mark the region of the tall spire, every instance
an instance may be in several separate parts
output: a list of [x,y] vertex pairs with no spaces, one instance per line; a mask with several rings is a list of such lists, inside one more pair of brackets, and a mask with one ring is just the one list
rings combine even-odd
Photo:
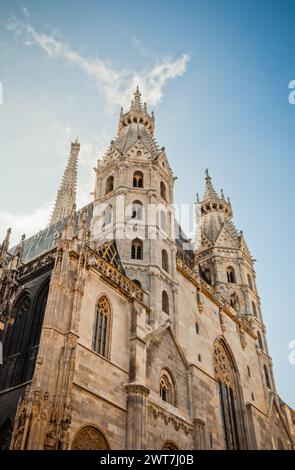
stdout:
[[211,177],[210,177],[208,169],[207,168],[205,172],[206,178],[205,177],[206,184],[205,191],[203,200],[207,202],[208,201],[216,201],[218,200],[218,196],[213,186]]
[[77,137],[76,140],[71,143],[71,149],[70,154],[65,171],[56,199],[53,212],[50,221],[50,225],[55,223],[67,216],[71,213],[72,209],[76,202],[77,169],[79,150],[80,152],[80,144]]
[[4,260],[6,256],[8,251],[10,238],[11,232],[11,228],[8,228],[6,236],[2,244],[1,246],[0,244],[0,261],[2,261]]

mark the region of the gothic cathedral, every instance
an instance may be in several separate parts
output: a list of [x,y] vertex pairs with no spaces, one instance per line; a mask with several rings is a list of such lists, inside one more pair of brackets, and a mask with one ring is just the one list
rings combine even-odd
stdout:
[[78,140],[72,143],[68,162],[48,227],[26,240],[24,235],[17,246],[9,247],[10,228],[0,248],[0,339],[3,346],[3,363],[0,367],[0,449],[188,449],[293,449],[295,437],[295,412],[279,398],[276,388],[267,343],[252,257],[243,234],[235,228],[231,201],[215,191],[210,174],[206,172],[204,197],[196,200],[196,219],[199,235],[193,243],[186,236],[175,217],[173,202],[174,177],[164,147],[159,147],[154,137],[155,118],[148,111],[137,88],[128,113],[121,110],[117,134],[95,169],[95,184],[92,203],[81,209],[76,208],[77,169],[80,146]]

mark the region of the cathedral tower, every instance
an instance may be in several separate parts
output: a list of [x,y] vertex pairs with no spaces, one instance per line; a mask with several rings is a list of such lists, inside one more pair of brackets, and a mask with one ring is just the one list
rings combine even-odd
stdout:
[[[174,322],[175,304],[175,259],[176,249],[173,235],[174,231],[173,194],[174,177],[165,153],[165,147],[159,148],[154,138],[154,115],[148,113],[145,102],[142,106],[140,93],[137,87],[129,110],[125,114],[121,108],[117,137],[111,143],[103,159],[99,161],[96,170],[96,181],[94,195],[94,216],[92,224],[92,236],[100,243],[115,240],[118,251],[128,276],[144,288],[150,295],[151,321],[154,326],[169,318]],[[152,291],[158,295],[151,295]]]
[[220,197],[214,188],[209,172],[206,169],[205,192],[202,200],[197,196],[197,215],[198,231],[197,254],[196,258],[202,278],[212,287],[217,298],[235,315],[252,326],[257,336],[257,353],[260,360],[261,372],[266,394],[271,390],[275,391],[275,385],[272,370],[272,362],[268,352],[265,330],[261,310],[261,305],[256,285],[256,274],[254,268],[254,260],[249,250],[242,231],[238,232],[233,221],[233,212],[230,200],[225,198],[222,189]]

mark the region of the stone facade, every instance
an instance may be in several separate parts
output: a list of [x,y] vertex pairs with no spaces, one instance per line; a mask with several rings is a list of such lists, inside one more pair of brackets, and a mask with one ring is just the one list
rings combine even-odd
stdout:
[[0,444],[2,448],[22,449],[294,449],[295,413],[277,395],[255,279],[253,260],[243,235],[234,226],[231,202],[216,193],[208,172],[204,197],[196,203],[199,235],[194,247],[185,237],[174,218],[173,201],[174,177],[163,147],[159,148],[154,139],[154,117],[142,103],[137,88],[129,111],[120,115],[118,134],[97,166],[93,203],[79,211],[75,209],[76,169],[79,146],[77,141],[72,145],[70,158],[49,227],[30,239],[23,238],[16,248],[9,250],[9,230],[0,250],[0,332],[4,347],[4,363],[0,368]]

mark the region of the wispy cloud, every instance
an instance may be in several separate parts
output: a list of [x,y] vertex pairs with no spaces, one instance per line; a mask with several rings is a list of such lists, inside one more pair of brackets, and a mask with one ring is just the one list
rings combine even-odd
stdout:
[[12,235],[11,237],[12,245],[16,244],[20,239],[22,234],[25,233],[27,237],[37,232],[41,229],[45,228],[48,223],[49,219],[53,206],[53,201],[52,201],[37,208],[30,212],[15,213],[3,211],[0,211],[1,243],[4,236],[8,227],[12,227]]
[[[165,86],[168,81],[184,75],[190,58],[186,53],[177,58],[166,57],[159,59],[150,51],[144,47],[143,43],[135,36],[132,39],[134,46],[147,58],[152,62],[152,66],[138,71],[130,69],[116,70],[109,61],[98,58],[85,57],[61,39],[57,33],[48,34],[38,31],[29,23],[30,14],[26,6],[21,6],[25,21],[13,17],[6,25],[7,29],[20,37],[26,46],[37,46],[52,59],[61,59],[78,67],[94,80],[98,89],[103,95],[108,109],[112,110],[119,105],[126,108],[130,103],[130,98],[136,86],[139,85],[144,99],[151,105],[157,105],[163,96]],[[66,157],[69,151],[69,141],[78,134],[81,141],[81,148],[79,160],[78,185],[77,198],[78,208],[91,201],[90,193],[93,189],[94,181],[94,172],[89,171],[95,164],[96,160],[103,155],[110,137],[107,132],[102,131],[92,141],[88,138],[84,139],[77,130],[67,123],[53,123],[56,140],[56,145],[61,155],[64,169],[66,162]],[[13,227],[12,243],[16,243],[24,232],[28,236],[47,226],[54,203],[53,199],[29,212],[18,213],[14,212],[0,211],[0,244],[8,226]],[[57,191],[59,181],[57,181]]]
[[[178,58],[165,57],[161,59],[154,59],[154,64],[151,68],[138,71],[126,69],[120,70],[116,70],[108,61],[98,58],[92,59],[83,56],[72,48],[66,43],[51,35],[39,32],[31,25],[16,18],[12,18],[7,25],[7,29],[14,32],[23,38],[24,42],[27,46],[39,46],[51,59],[56,59],[60,58],[77,66],[94,79],[99,90],[103,93],[109,108],[112,109],[114,105],[120,105],[127,106],[130,101],[130,97],[136,86],[140,86],[144,99],[151,105],[156,105],[162,98],[165,84],[170,80],[184,75],[190,58],[188,54],[184,54]],[[146,54],[148,53],[138,38],[134,37],[133,40],[138,48]]]

